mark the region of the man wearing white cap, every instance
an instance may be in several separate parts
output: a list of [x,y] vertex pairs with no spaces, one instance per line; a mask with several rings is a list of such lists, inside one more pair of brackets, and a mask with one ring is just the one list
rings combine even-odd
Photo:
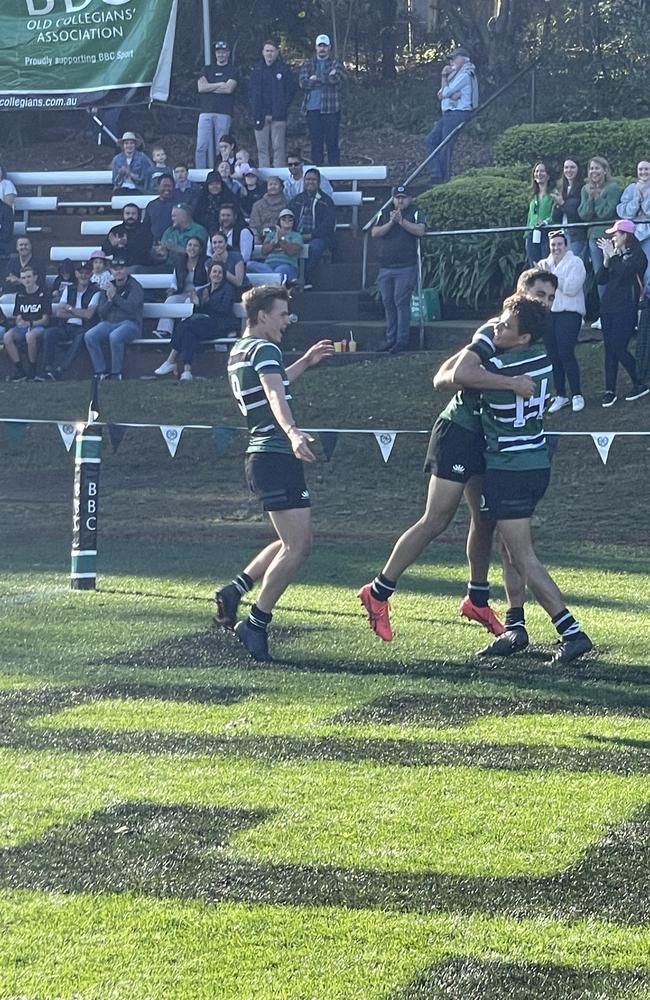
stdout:
[[306,61],[301,68],[299,78],[299,86],[305,93],[302,106],[302,110],[306,115],[311,144],[311,157],[314,164],[320,165],[324,164],[325,146],[327,149],[327,162],[331,166],[340,164],[339,139],[339,130],[341,103],[341,88],[345,75],[343,64],[337,58],[332,58],[330,39],[327,34],[320,34],[316,40],[316,56]]
[[130,191],[137,193],[145,193],[150,175],[154,165],[138,145],[143,145],[134,132],[126,131],[119,141],[122,150],[111,160],[113,189],[119,192]]

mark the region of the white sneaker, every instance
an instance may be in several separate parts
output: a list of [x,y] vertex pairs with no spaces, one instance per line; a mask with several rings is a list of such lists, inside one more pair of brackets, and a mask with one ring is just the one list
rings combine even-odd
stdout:
[[583,396],[579,394],[572,396],[572,412],[579,412],[583,410],[585,406],[585,401]]
[[591,324],[591,329],[602,330],[601,320],[599,317],[596,321]]
[[569,398],[557,395],[549,406],[548,413],[551,414],[557,412],[569,403]]
[[176,368],[176,364],[168,361],[165,361],[160,367],[155,370],[154,374],[158,376],[162,376],[172,373]]
[[189,371],[183,371],[180,376],[180,381],[190,381],[194,378],[193,377],[192,373]]

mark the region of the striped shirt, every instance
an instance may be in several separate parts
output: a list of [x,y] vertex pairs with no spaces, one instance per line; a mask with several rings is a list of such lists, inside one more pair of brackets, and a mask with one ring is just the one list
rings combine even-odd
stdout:
[[483,390],[481,419],[485,440],[485,456],[487,468],[517,471],[549,467],[548,453],[543,424],[543,413],[550,394],[549,389],[552,367],[542,343],[531,345],[524,350],[504,352],[494,357],[484,365],[487,371],[512,377],[526,374],[533,378],[536,384],[536,393],[528,401],[508,390]]
[[[440,417],[448,420],[474,433],[482,434],[481,419],[481,394],[479,390],[464,389],[457,392],[447,406],[441,413]],[[494,355],[495,349],[492,340],[496,318],[488,321],[479,328],[473,336],[469,349],[478,355],[483,365]]]
[[293,454],[288,438],[276,422],[260,378],[267,375],[280,375],[285,389],[285,400],[291,401],[291,396],[287,391],[289,383],[284,367],[281,351],[278,346],[266,340],[245,335],[233,345],[229,358],[227,371],[232,392],[242,413],[246,417],[249,434],[248,453],[272,453]]

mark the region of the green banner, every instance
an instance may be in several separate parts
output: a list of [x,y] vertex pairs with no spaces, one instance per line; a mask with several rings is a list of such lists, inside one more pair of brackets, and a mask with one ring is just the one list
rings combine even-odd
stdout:
[[152,99],[167,100],[169,90],[178,0],[0,0],[0,109],[42,108],[64,110],[85,104],[103,94],[117,90],[145,90]]

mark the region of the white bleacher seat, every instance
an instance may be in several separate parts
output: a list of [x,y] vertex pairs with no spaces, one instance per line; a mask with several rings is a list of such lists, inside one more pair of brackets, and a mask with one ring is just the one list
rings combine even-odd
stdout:
[[8,175],[17,187],[32,186],[38,187],[51,186],[69,187],[73,186],[93,186],[112,185],[112,170],[73,171],[41,171],[29,172],[11,171]]
[[59,262],[68,258],[74,261],[84,261],[89,259],[91,254],[96,250],[100,250],[101,246],[97,244],[88,246],[70,246],[52,247],[50,250],[50,260],[53,262]]
[[14,221],[13,234],[14,237],[23,236],[27,234],[27,226],[26,222],[22,221]]
[[145,319],[172,318],[170,319],[186,318],[192,315],[193,311],[193,306],[191,302],[181,303],[145,303],[143,315]]
[[127,204],[134,204],[143,210],[151,202],[158,197],[156,194],[135,194],[130,196],[122,195],[116,195],[112,197],[111,202],[112,209],[121,211]]
[[123,221],[120,219],[102,219],[100,220],[85,220],[81,222],[80,230],[81,236],[105,236],[114,226],[118,225]]
[[[334,167],[324,166],[318,168],[321,174],[330,181],[348,182],[354,184],[364,181],[384,181],[387,177],[387,167],[383,165],[348,165]],[[290,177],[288,168],[258,168],[257,173],[263,178],[270,176],[279,176],[284,180]],[[210,170],[203,168],[194,168],[189,171],[189,179],[194,182],[204,182]]]
[[278,273],[268,273],[264,274],[247,272],[246,276],[248,281],[253,287],[261,285],[281,285],[283,282],[282,274]]
[[49,197],[39,196],[29,197],[17,196],[13,205],[15,210],[24,212],[35,211],[56,211],[58,204],[58,198],[53,196]]

